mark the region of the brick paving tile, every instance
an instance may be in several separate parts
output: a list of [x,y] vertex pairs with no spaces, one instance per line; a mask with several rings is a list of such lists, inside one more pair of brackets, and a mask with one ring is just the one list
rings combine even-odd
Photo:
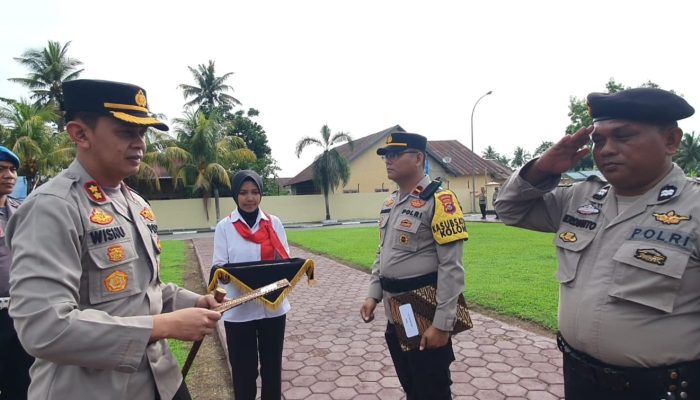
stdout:
[[[293,247],[292,256],[313,259],[316,265],[317,286],[309,288],[303,279],[289,296],[292,308],[287,317],[285,345],[283,356],[282,387],[285,398],[317,400],[364,399],[399,400],[405,398],[384,341],[386,319],[382,304],[378,305],[373,323],[366,324],[359,319],[359,308],[365,297],[369,275],[324,257],[318,256]],[[519,399],[540,400],[563,399],[562,360],[554,340],[474,312],[472,316],[475,328],[452,337],[456,360],[452,365],[453,393],[456,400],[482,400]],[[203,275],[208,279],[213,243],[211,237],[193,240]],[[225,337],[222,321],[216,331],[221,338]]]

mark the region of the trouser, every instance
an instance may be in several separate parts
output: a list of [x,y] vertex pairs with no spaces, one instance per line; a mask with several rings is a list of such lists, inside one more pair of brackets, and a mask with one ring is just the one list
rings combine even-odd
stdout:
[[262,384],[261,395],[261,400],[279,400],[281,396],[281,382],[282,354],[286,321],[286,315],[244,322],[225,322],[229,361],[232,369],[232,377],[234,393],[236,400],[255,400],[257,392],[256,380],[258,376],[258,359],[260,363],[260,375]]
[[400,346],[395,325],[388,323],[385,334],[386,342],[396,370],[398,378],[406,394],[408,400],[437,400],[452,399],[450,387],[452,383],[449,368],[451,363],[455,360],[451,339],[446,346],[435,349],[403,351]]
[[563,353],[563,363],[566,400],[682,400],[700,400],[700,365],[699,361],[668,366],[651,368],[640,368],[620,367],[604,363],[572,348],[558,335],[559,348]]
[[8,309],[2,309],[0,312],[0,400],[21,400],[27,398],[27,393],[30,381],[29,369],[34,361],[34,358],[27,354],[20,343],[13,325],[13,322],[8,313]]
[[482,219],[485,219],[486,217],[486,204],[481,204],[481,203],[479,204],[481,215],[482,213]]

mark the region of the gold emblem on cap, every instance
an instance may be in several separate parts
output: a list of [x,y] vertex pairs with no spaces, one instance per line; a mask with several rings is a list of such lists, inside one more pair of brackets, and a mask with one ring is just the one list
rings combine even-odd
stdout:
[[117,270],[108,275],[103,281],[103,283],[107,291],[111,293],[114,293],[122,291],[127,287],[128,281],[128,276],[124,271]]
[[147,100],[143,90],[139,90],[136,95],[135,97],[135,101],[137,105],[143,107],[147,107]]
[[590,103],[587,102],[586,104],[588,115],[592,117],[592,109]]
[[390,136],[387,136],[386,143],[388,144],[393,142],[393,138],[392,135],[388,135]]

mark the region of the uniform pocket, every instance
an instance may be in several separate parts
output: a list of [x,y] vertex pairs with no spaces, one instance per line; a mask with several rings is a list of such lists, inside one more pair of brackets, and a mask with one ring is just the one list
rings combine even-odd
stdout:
[[103,245],[93,247],[88,250],[92,263],[89,267],[89,292],[91,304],[96,304],[126,297],[138,292],[139,287],[136,281],[134,261],[138,258],[133,242],[128,240],[113,242]]
[[420,219],[408,216],[402,216],[396,220],[396,221],[392,227],[396,232],[392,248],[399,250],[415,252],[418,247],[417,233],[421,223]]
[[564,285],[574,281],[577,273],[582,252],[588,247],[595,237],[595,232],[587,231],[573,230],[562,228],[557,233],[554,239],[554,243],[557,249],[557,255],[559,264],[556,275],[557,280]]
[[633,302],[657,309],[668,313],[672,312],[682,277],[688,265],[690,252],[675,247],[661,246],[655,243],[628,241],[622,245],[612,259],[617,262],[613,284],[609,292],[610,296]]

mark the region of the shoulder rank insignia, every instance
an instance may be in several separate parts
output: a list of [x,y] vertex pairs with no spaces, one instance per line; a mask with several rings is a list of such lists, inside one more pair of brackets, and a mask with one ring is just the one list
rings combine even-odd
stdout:
[[426,203],[424,200],[420,199],[415,199],[410,201],[411,206],[415,208],[419,208],[423,207]]
[[465,226],[463,213],[459,204],[453,193],[447,190],[434,193],[435,204],[433,217],[431,223],[431,228],[434,240],[439,244],[445,244],[460,240],[468,240],[468,234]]
[[634,257],[643,261],[661,266],[665,265],[667,258],[664,254],[659,251],[655,249],[636,249]]
[[125,254],[124,247],[120,245],[114,245],[107,248],[107,255],[110,262],[117,262],[121,261],[125,258]]
[[597,200],[601,200],[606,197],[610,189],[610,185],[606,185],[593,195],[592,197]]
[[677,190],[677,187],[672,185],[666,185],[661,188],[661,189],[658,195],[657,201],[663,201],[669,199],[674,196]]
[[568,231],[560,234],[559,233],[559,238],[564,242],[570,242],[568,243],[576,242],[577,240],[575,233]]
[[147,207],[144,207],[140,213],[140,214],[142,217],[143,218],[150,221],[154,221],[155,219],[155,217],[151,209]]
[[383,205],[385,207],[389,207],[395,203],[395,199],[394,201],[393,197],[388,197],[390,198],[386,199]]
[[652,213],[656,220],[666,225],[676,225],[683,221],[689,221],[693,216],[685,216],[678,214],[673,210],[663,213]]
[[101,225],[107,225],[113,222],[113,216],[106,212],[102,210],[93,208],[89,218],[91,222]]
[[127,287],[128,281],[128,275],[122,271],[118,270],[109,274],[103,281],[106,290],[110,293],[114,293],[123,291]]
[[89,181],[84,184],[84,187],[90,199],[95,202],[100,203],[104,203],[107,199],[106,195],[102,190],[98,183],[94,181]]
[[420,185],[419,185],[415,187],[411,194],[415,196],[419,196],[422,192],[424,188]]

